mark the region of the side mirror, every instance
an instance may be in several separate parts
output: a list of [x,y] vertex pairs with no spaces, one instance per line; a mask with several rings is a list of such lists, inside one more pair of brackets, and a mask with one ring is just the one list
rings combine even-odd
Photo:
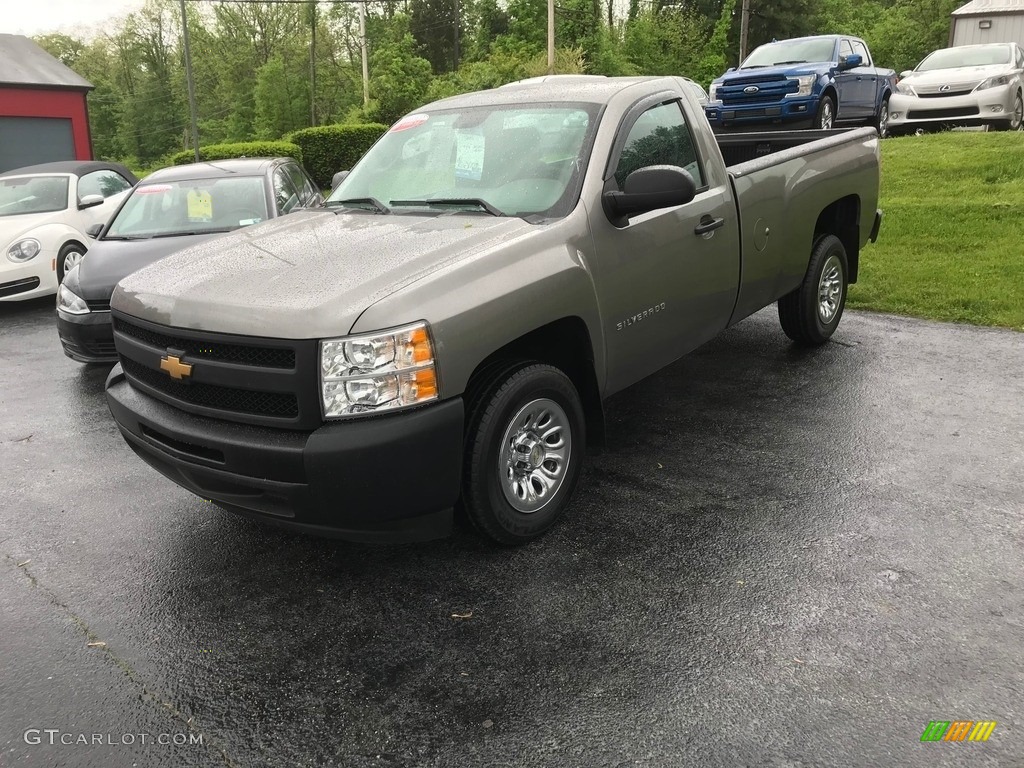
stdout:
[[736,67],[729,67],[726,71],[726,73],[730,73],[736,71]]
[[839,70],[846,70],[862,66],[863,62],[862,56],[858,54],[852,54],[844,57],[840,57],[839,64]]
[[91,195],[87,195],[81,198],[78,203],[78,209],[83,210],[101,205],[106,200],[101,194],[93,194]]
[[96,239],[100,234],[103,230],[104,224],[100,223],[95,224],[87,228],[85,232],[88,237],[92,239]]
[[350,173],[348,170],[338,171],[333,177],[332,180],[332,191],[338,187]]
[[691,202],[696,195],[696,185],[691,175],[679,166],[659,165],[638,169],[627,176],[622,191],[612,190],[604,193],[603,201],[607,214],[614,220],[645,212],[682,205]]

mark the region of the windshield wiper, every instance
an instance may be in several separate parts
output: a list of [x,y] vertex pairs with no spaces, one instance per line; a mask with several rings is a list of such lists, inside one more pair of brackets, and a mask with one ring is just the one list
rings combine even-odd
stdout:
[[353,198],[341,200],[328,200],[323,205],[328,208],[336,206],[367,206],[378,213],[385,214],[390,213],[390,209],[377,199],[372,197],[363,197],[359,198]]
[[222,228],[218,229],[187,231],[161,233],[152,235],[152,238],[162,238],[182,236],[187,236],[211,234],[226,233],[233,230],[229,228]]
[[787,61],[782,61],[776,62],[772,65],[775,66],[790,65],[795,64],[808,63],[807,60],[789,60]]
[[390,201],[392,206],[417,206],[436,207],[475,206],[493,216],[504,216],[505,214],[487,201],[479,198],[433,198],[435,199],[415,200],[394,200]]
[[105,241],[123,241],[146,240],[151,238],[151,235],[109,235],[102,238]]

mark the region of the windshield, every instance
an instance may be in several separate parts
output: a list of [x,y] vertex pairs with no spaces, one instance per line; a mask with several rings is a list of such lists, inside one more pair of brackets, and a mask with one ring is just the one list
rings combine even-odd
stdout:
[[431,213],[469,211],[494,215],[558,217],[566,215],[577,203],[586,158],[596,123],[597,104],[521,104],[513,106],[485,106],[410,115],[397,122],[367,153],[326,201],[329,207],[350,201],[353,208],[371,199],[379,211]]
[[833,61],[835,46],[835,39],[799,39],[766,44],[756,48],[743,63],[741,69],[772,66],[786,64],[812,62],[828,62]]
[[945,69],[993,65],[1010,64],[1010,46],[1000,45],[963,47],[944,49],[934,52],[928,56],[919,64],[917,71],[929,71]]
[[7,216],[59,211],[68,208],[69,177],[65,176],[49,176],[29,177],[0,178],[0,216]]
[[267,218],[267,203],[263,176],[234,176],[222,178],[140,183],[114,218],[104,238],[169,236],[229,231],[260,222]]

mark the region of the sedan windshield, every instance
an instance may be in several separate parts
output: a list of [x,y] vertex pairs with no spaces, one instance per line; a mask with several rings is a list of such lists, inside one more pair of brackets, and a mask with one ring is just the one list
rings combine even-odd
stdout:
[[61,211],[68,207],[69,176],[47,176],[33,177],[27,176],[0,179],[0,216],[6,216]]
[[787,64],[814,62],[828,62],[833,60],[835,45],[835,40],[827,39],[802,39],[784,41],[763,45],[754,50],[742,64],[741,69],[773,66]]
[[397,122],[367,153],[328,199],[327,207],[357,208],[385,213],[441,214],[453,212],[492,215],[559,217],[571,211],[578,199],[584,165],[595,127],[597,106],[586,104],[521,104],[513,106],[486,106],[410,115]]
[[111,223],[104,239],[164,237],[179,235],[225,232],[260,222],[267,218],[267,201],[263,176],[243,176],[211,179],[143,182],[137,186]]
[[1009,64],[1011,60],[1011,50],[1009,46],[1003,45],[989,45],[985,46],[972,46],[951,48],[935,51],[927,57],[919,64],[917,71],[928,71],[957,68]]

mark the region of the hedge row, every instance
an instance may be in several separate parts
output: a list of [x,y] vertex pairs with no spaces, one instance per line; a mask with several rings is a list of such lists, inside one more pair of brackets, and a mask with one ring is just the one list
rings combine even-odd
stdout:
[[[256,141],[252,142],[230,143],[200,146],[200,161],[212,161],[245,157],[292,157],[301,162],[303,158],[302,148],[296,144],[288,141]],[[195,156],[193,150],[186,150],[173,155],[171,159],[173,165],[182,165],[194,162]]]
[[333,176],[339,171],[351,169],[354,164],[379,137],[387,130],[387,126],[379,124],[358,124],[356,125],[329,125],[298,130],[286,135],[283,140],[292,142],[300,147],[304,166],[318,185],[325,189],[330,188]]

